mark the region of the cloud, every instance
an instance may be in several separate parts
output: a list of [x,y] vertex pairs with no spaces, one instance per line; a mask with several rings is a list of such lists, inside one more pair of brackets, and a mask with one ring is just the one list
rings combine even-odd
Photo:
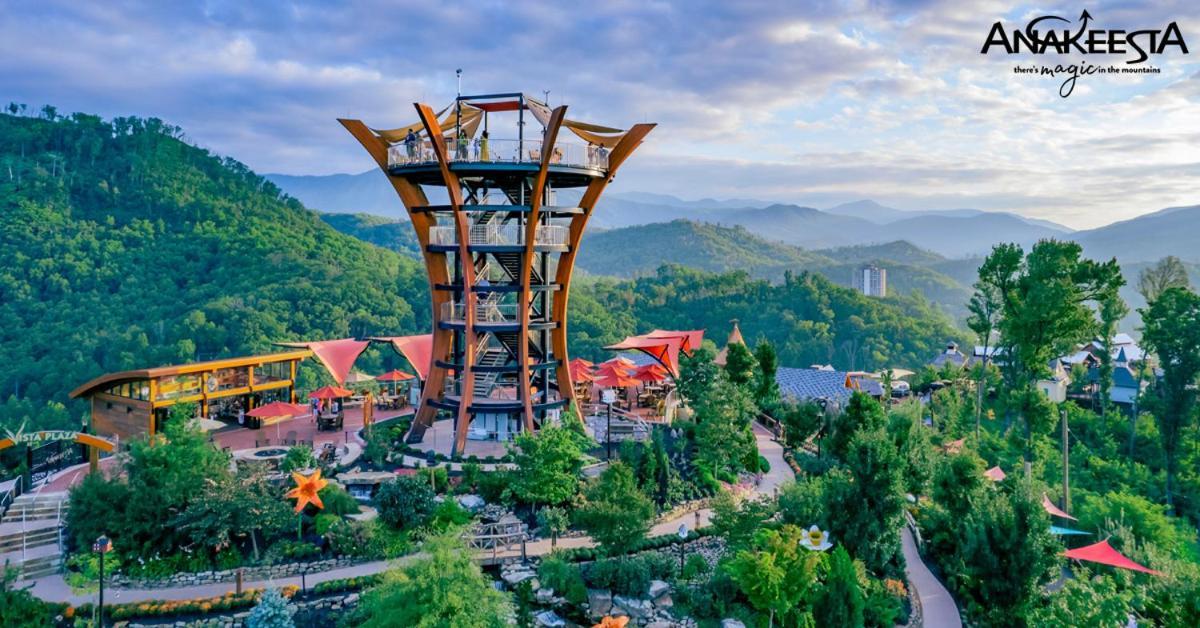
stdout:
[[[454,98],[454,68],[462,68],[467,92],[549,91],[552,103],[568,102],[573,117],[621,126],[648,119],[661,123],[619,184],[686,196],[755,196],[778,200],[875,198],[883,202],[1004,209],[1089,226],[1172,205],[1196,203],[1195,139],[1200,132],[1200,62],[1177,54],[1155,60],[1163,75],[1082,77],[1070,100],[1057,97],[1059,79],[1013,75],[1012,66],[1033,58],[978,54],[987,30],[995,20],[1015,25],[1044,12],[1074,17],[1078,3],[1062,1],[1016,6],[996,0],[847,0],[829,3],[620,1],[586,5],[535,1],[436,3],[360,0],[335,5],[313,1],[156,3],[129,0],[100,4],[52,0],[11,9],[0,25],[0,98],[108,115],[157,116],[183,126],[192,140],[264,172],[307,174],[366,170],[371,162],[334,120],[357,116],[378,127],[410,123],[413,100],[440,105]],[[1160,27],[1177,20],[1186,37],[1200,38],[1200,4],[1181,0],[1157,3],[1116,0],[1087,7],[1102,27]]]

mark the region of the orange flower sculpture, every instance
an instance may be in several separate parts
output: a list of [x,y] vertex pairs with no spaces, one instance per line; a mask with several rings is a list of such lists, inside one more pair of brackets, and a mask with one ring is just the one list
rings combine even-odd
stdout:
[[314,504],[318,509],[323,509],[323,504],[318,494],[320,490],[328,484],[327,480],[321,478],[321,472],[318,468],[313,474],[306,476],[295,472],[291,473],[297,486],[286,494],[286,498],[293,498],[297,500],[295,508],[295,512],[299,513],[310,503]]
[[605,616],[599,623],[594,625],[593,628],[625,628],[630,618],[626,616],[615,617],[611,616]]

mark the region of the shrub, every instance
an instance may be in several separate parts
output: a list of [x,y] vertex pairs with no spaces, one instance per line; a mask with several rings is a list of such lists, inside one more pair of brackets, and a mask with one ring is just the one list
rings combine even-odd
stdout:
[[312,469],[317,466],[317,462],[313,452],[312,448],[306,445],[298,445],[289,448],[284,458],[280,464],[280,469],[285,472]]
[[350,514],[358,514],[361,510],[359,502],[342,487],[332,482],[321,489],[318,494],[324,505],[323,512],[340,517]]
[[306,541],[281,540],[270,547],[265,554],[264,558],[266,562],[274,564],[280,563],[301,562],[315,558],[321,554],[321,548]]
[[673,577],[677,564],[673,558],[665,554],[651,552],[635,556],[626,556],[601,560],[595,562],[588,566],[584,575],[586,580],[593,588],[610,589],[618,594],[636,597],[645,595],[651,580]]
[[331,550],[335,555],[352,556],[365,556],[370,555],[373,548],[371,530],[371,526],[358,522],[353,522],[340,519],[336,519],[323,534]]
[[383,484],[376,495],[375,500],[380,519],[392,527],[399,529],[406,529],[422,525],[427,521],[434,508],[434,494],[428,483],[409,476],[394,479]]
[[295,607],[289,607],[288,602],[277,589],[270,589],[261,596],[258,603],[251,611],[246,620],[247,628],[291,628],[295,626],[292,616],[295,611]]
[[577,605],[581,604],[587,600],[587,589],[580,568],[564,559],[559,553],[554,552],[542,559],[538,572],[539,579],[541,584],[552,589],[571,603]]

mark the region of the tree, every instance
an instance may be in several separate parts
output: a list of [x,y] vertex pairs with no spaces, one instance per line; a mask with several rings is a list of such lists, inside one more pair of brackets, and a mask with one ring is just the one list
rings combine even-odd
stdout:
[[756,368],[758,365],[754,355],[744,344],[734,343],[727,346],[726,361],[724,369],[729,380],[740,386],[746,386],[752,383],[755,377]]
[[1040,503],[1027,489],[1020,488],[1010,493],[998,493],[982,500],[966,515],[958,529],[959,542],[956,551],[962,571],[946,572],[972,616],[976,617],[982,626],[1004,626],[1023,625],[1040,593],[1042,587],[1054,577],[1062,547],[1049,532],[1050,522]]
[[778,369],[778,357],[774,345],[768,341],[764,340],[758,343],[754,352],[758,368],[756,400],[760,407],[769,407],[778,401],[780,393],[776,377]]
[[564,427],[547,425],[535,433],[522,432],[516,439],[514,460],[518,471],[513,478],[512,488],[516,496],[523,501],[535,505],[559,505],[569,500],[578,492],[579,474],[583,464],[583,451],[578,434]]
[[567,531],[569,524],[569,516],[567,511],[563,508],[553,506],[549,506],[541,509],[537,514],[538,526],[550,534],[552,544],[552,548],[556,547],[558,536]]
[[904,463],[883,428],[858,432],[850,441],[845,460],[851,481],[830,482],[826,487],[824,500],[831,533],[839,536],[848,550],[876,574],[883,574],[900,552],[900,529],[903,522],[904,488]]
[[55,608],[31,594],[27,588],[15,586],[19,576],[19,570],[5,565],[0,566],[0,625],[19,627],[36,627],[57,625],[54,620]]
[[296,608],[289,606],[288,601],[278,589],[268,589],[261,596],[258,602],[246,618],[246,624],[248,628],[293,628],[295,624],[292,618]]
[[712,515],[711,526],[713,534],[724,539],[729,550],[734,551],[745,548],[754,540],[756,532],[773,516],[775,509],[771,501],[763,499],[737,499],[730,491],[722,490],[712,500]]
[[974,284],[975,291],[969,300],[967,326],[975,334],[983,349],[982,362],[976,387],[977,397],[975,423],[975,438],[979,439],[980,423],[984,394],[988,372],[987,366],[991,356],[991,347],[992,335],[996,331],[1003,305],[1001,290],[1002,285],[986,282],[981,279]]
[[715,351],[706,344],[695,350],[691,356],[685,354],[680,356],[680,376],[677,382],[678,391],[684,399],[691,401],[707,397],[709,392],[721,376],[721,368],[714,363]]
[[465,628],[504,628],[513,611],[511,602],[507,595],[495,589],[474,560],[472,552],[466,547],[455,530],[427,539],[423,547],[425,557],[386,572],[381,583],[363,594],[361,608],[351,620],[356,625],[389,628],[439,628],[451,626]]
[[576,512],[576,521],[607,553],[616,554],[630,549],[643,539],[650,528],[655,512],[654,504],[638,487],[633,472],[628,465],[618,461],[611,464],[598,479],[586,489],[586,502]]
[[820,406],[813,402],[807,401],[802,403],[790,402],[785,402],[776,411],[776,418],[784,425],[784,435],[788,445],[794,448],[801,447],[820,430],[824,421],[824,412]]
[[[816,578],[817,567],[821,559],[820,555],[801,548],[800,542],[806,532],[797,526],[785,525],[778,530],[763,529],[758,532],[751,548],[741,550],[724,566],[727,572],[757,610],[768,612],[772,625],[776,616],[784,617],[807,614],[806,609],[800,608],[801,602],[807,597]],[[786,625],[805,625],[798,618],[794,617]]]
[[1036,607],[1029,617],[1029,624],[1035,626],[1127,626],[1133,609],[1131,592],[1118,585],[1117,579],[1111,576],[1095,575],[1085,568],[1075,570],[1073,577],[1065,579],[1062,588],[1047,596],[1045,605]]
[[415,476],[401,476],[383,483],[374,499],[380,520],[397,529],[404,529],[419,526],[425,523],[434,511],[435,506],[433,490],[426,481]]
[[1188,288],[1190,284],[1186,268],[1183,263],[1178,257],[1171,255],[1161,259],[1153,266],[1143,269],[1139,274],[1137,289],[1149,305],[1156,301],[1160,295],[1170,288]]
[[929,432],[922,423],[919,404],[911,403],[901,406],[890,414],[888,428],[888,432],[900,455],[904,462],[904,486],[907,491],[918,496],[925,494],[933,473],[934,461],[932,444],[929,436]]
[[814,589],[813,602],[813,614],[817,626],[831,626],[860,627],[864,625],[863,615],[865,602],[853,561],[843,546],[837,546],[830,554],[827,568],[820,586]]
[[1148,349],[1156,354],[1164,374],[1151,385],[1148,401],[1157,422],[1166,463],[1166,482],[1165,495],[1168,505],[1173,505],[1173,480],[1177,471],[1178,456],[1183,434],[1196,413],[1197,389],[1197,377],[1200,373],[1200,296],[1185,288],[1172,287],[1161,293],[1150,306],[1141,311],[1143,322],[1143,339]]
[[248,536],[254,557],[257,561],[263,543],[291,527],[295,520],[292,510],[283,497],[282,492],[270,482],[267,470],[258,465],[243,465],[236,476],[215,478],[205,484],[199,496],[190,502],[182,513],[171,522],[187,535],[198,546],[219,552]]
[[280,465],[280,469],[285,472],[289,472],[297,470],[306,470],[313,469],[317,466],[317,462],[313,452],[312,448],[306,445],[298,445],[289,448],[285,457]]
[[757,408],[746,390],[725,379],[720,379],[707,397],[695,401],[697,427],[696,436],[697,448],[696,463],[710,469],[718,479],[727,478],[746,468],[756,469],[758,453],[756,441],[750,423]]
[[1081,257],[1082,248],[1076,243],[1042,239],[1026,255],[1021,247],[1014,244],[998,244],[981,265],[976,293],[982,299],[998,298],[1001,305],[998,327],[1004,359],[1003,368],[1009,405],[1016,410],[1025,436],[1024,462],[1027,477],[1032,476],[1033,434],[1049,430],[1054,425],[1054,416],[1036,389],[1036,381],[1048,375],[1050,361],[1093,336],[1098,326],[1095,313],[1089,305],[1112,297],[1124,282],[1115,260],[1099,263]]
[[885,427],[887,420],[882,406],[869,395],[856,390],[852,395],[845,409],[834,421],[833,432],[828,441],[828,452],[838,458],[845,458],[850,442],[858,432],[881,429]]

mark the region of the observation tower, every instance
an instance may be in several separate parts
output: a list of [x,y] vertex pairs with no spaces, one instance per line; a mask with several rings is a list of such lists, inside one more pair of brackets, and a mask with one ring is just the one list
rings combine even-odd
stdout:
[[408,440],[417,441],[440,414],[454,418],[454,453],[463,454],[468,439],[505,440],[521,430],[535,430],[574,401],[566,342],[568,294],[581,235],[602,193],[619,168],[656,125],[639,123],[626,130],[566,119],[566,105],[554,108],[521,92],[460,97],[440,111],[416,102],[417,123],[389,130],[372,129],[359,120],[339,120],[377,162],[407,209],[424,257],[430,289],[433,333],[431,366]]

